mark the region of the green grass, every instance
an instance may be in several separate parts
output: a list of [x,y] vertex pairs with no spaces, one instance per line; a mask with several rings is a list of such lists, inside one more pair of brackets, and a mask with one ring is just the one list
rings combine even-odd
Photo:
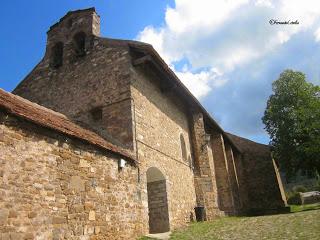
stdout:
[[[294,205],[290,206],[292,213],[285,214],[251,217],[222,217],[210,222],[192,223],[187,227],[173,232],[169,240],[282,240],[284,239],[289,240],[293,239],[304,240],[320,240],[320,203],[301,206]],[[152,240],[145,237],[139,240]]]
[[313,211],[304,211],[287,214],[274,215],[254,217],[224,217],[211,222],[195,223],[190,225],[187,229],[175,231],[171,236],[170,240],[234,240],[279,239],[279,240],[286,239],[299,239],[303,240],[320,239],[320,210],[315,210]]
[[292,213],[297,212],[312,210],[315,210],[320,209],[320,203],[315,203],[315,204],[299,205],[290,205],[290,210]]

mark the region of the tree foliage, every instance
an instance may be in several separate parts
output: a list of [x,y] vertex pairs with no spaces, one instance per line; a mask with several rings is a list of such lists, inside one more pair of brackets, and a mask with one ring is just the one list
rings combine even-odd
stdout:
[[289,176],[294,174],[299,170],[305,170],[311,172],[320,171],[320,88],[306,81],[305,75],[303,73],[290,70],[285,70],[280,76],[272,85],[273,93],[269,98],[265,112],[262,120],[265,125],[265,129],[269,133],[271,140],[270,144],[272,145],[275,159],[279,162],[280,166]]

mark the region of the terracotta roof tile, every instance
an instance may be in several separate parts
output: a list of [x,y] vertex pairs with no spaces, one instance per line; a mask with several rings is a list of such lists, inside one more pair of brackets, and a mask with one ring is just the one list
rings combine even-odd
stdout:
[[27,120],[44,127],[46,127],[59,132],[67,135],[73,137],[83,140],[91,144],[102,148],[109,151],[113,152],[130,159],[135,161],[135,158],[133,152],[114,145],[108,142],[104,139],[95,133],[86,129],[85,129],[74,123],[64,115],[44,107],[13,94],[5,91],[0,88],[0,108],[5,109],[9,113]]

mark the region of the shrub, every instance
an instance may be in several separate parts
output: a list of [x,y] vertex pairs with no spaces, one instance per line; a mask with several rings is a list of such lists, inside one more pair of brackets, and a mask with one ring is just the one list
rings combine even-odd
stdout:
[[317,182],[315,187],[315,191],[320,191],[320,177],[319,173],[317,173],[316,178],[317,178]]
[[293,192],[297,192],[295,193],[303,192],[301,193],[306,192],[307,192],[307,191],[306,187],[305,187],[301,185],[296,185],[298,186],[293,187]]
[[287,194],[287,203],[290,205],[301,205],[301,200],[299,192],[291,192]]

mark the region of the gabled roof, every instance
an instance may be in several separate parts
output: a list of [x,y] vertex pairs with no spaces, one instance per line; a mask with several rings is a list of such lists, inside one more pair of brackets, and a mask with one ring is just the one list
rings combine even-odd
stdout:
[[242,153],[248,153],[257,156],[270,156],[271,152],[270,146],[268,145],[258,143],[245,138],[240,137],[229,133],[226,133],[229,137],[237,146],[240,149]]
[[156,51],[151,44],[146,43],[132,40],[127,40],[117,39],[105,38],[97,37],[104,41],[106,45],[111,46],[128,47],[132,51],[137,51],[142,52],[144,56],[139,57],[141,58],[134,59],[133,64],[136,65],[147,63],[151,63],[151,64],[155,65],[158,70],[163,72],[163,73],[174,85],[174,87],[180,90],[188,101],[196,106],[200,109],[203,114],[207,124],[211,127],[216,129],[223,135],[225,140],[229,142],[235,150],[236,149],[240,154],[242,152],[238,147],[228,135],[224,131],[201,104],[197,99],[181,81]]
[[[201,104],[185,86],[181,81],[165,62],[153,47],[151,44],[136,41],[128,40],[115,39],[97,37],[102,40],[109,45],[113,46],[117,46],[126,47],[133,51],[138,51],[144,54],[139,59],[135,59],[136,63],[142,64],[143,63],[150,63],[155,66],[158,70],[162,72],[165,77],[173,84],[174,88],[176,88],[180,91],[187,101],[198,108],[203,114],[205,121],[206,125],[210,127],[219,131],[223,135],[225,140],[231,144],[233,148],[240,152],[242,151],[238,147],[229,136],[224,131]],[[73,14],[81,12],[95,12],[95,8],[90,8],[86,9],[82,9],[73,11],[70,11],[55,24],[51,26],[50,31],[66,18]]]
[[118,146],[116,146],[108,142],[97,134],[81,127],[70,120],[64,115],[29,101],[23,98],[0,89],[0,110],[2,109],[9,113],[46,128],[59,132],[68,136],[76,138],[87,142],[93,145],[135,161],[133,153]]

